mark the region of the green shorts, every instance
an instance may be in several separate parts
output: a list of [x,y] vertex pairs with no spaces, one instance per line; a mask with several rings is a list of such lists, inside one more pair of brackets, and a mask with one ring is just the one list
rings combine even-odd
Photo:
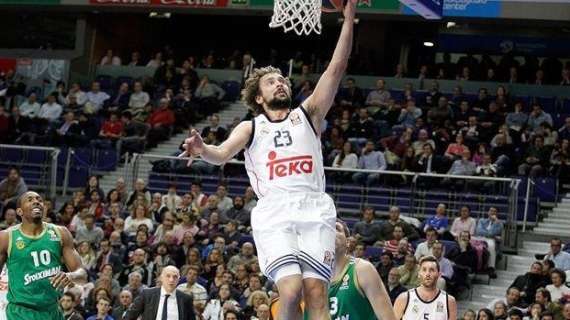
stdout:
[[59,307],[45,310],[40,310],[28,308],[24,306],[11,303],[8,303],[6,310],[6,319],[9,320],[64,320],[63,314]]

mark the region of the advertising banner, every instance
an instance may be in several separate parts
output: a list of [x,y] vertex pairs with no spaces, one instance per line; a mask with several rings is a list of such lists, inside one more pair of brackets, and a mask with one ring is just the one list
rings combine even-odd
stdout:
[[[442,13],[444,17],[462,17],[485,18],[493,18],[500,17],[501,13],[501,2],[496,0],[443,0],[443,4]],[[406,6],[402,6],[402,13],[408,15],[417,15],[416,12]],[[429,0],[422,0],[423,3]],[[421,0],[414,0],[417,1]]]
[[524,37],[516,36],[487,36],[473,35],[451,34],[440,34],[437,42],[438,50],[445,52],[466,52],[476,48],[478,52],[492,54],[503,54],[512,52],[516,54],[527,54],[539,56],[550,56],[548,55],[563,56],[570,51],[570,42],[557,39]]
[[400,2],[418,14],[427,19],[441,19],[442,15],[443,5],[443,0],[400,0]]
[[201,8],[206,8],[210,7],[215,8],[222,8],[227,6],[229,0],[89,0],[89,3],[93,5],[124,6],[131,6],[154,7],[178,7]]

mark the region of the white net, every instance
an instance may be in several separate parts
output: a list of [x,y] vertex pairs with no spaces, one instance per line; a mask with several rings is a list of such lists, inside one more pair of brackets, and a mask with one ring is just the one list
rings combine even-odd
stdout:
[[308,35],[313,32],[320,34],[321,32],[321,14],[322,0],[274,0],[274,12],[269,27],[274,28],[283,27],[285,32],[287,32],[292,30],[299,35]]

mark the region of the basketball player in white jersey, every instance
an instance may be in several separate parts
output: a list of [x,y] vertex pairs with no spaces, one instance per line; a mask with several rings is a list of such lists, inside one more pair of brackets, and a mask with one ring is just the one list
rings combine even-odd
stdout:
[[441,275],[438,262],[436,258],[432,256],[425,256],[420,259],[419,264],[420,268],[418,274],[421,285],[414,289],[409,290],[399,295],[394,304],[394,310],[397,319],[408,320],[457,320],[457,308],[455,298],[451,296],[436,287],[437,281]]
[[312,94],[299,107],[291,108],[291,84],[277,68],[269,67],[254,70],[246,81],[241,98],[257,115],[252,121],[245,121],[236,126],[227,140],[218,146],[204,144],[198,132],[193,129],[184,144],[185,152],[181,155],[199,156],[205,161],[219,166],[231,159],[241,150],[245,148],[246,169],[252,186],[260,200],[252,212],[251,223],[261,270],[277,284],[280,300],[278,319],[283,320],[301,319],[299,303],[302,296],[313,320],[330,319],[328,307],[327,288],[334,264],[336,211],[332,200],[325,192],[325,184],[320,137],[323,121],[332,104],[339,85],[346,69],[352,46],[354,17],[356,0],[350,0],[343,9],[344,19],[341,33],[329,65],[319,80]]

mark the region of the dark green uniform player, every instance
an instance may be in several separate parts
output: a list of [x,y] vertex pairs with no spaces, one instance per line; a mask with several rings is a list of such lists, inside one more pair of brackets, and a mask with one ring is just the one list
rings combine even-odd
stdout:
[[[44,230],[38,237],[32,237],[23,233],[20,229],[20,225],[9,229],[9,241],[7,262],[8,274],[8,298],[7,315],[8,319],[62,319],[63,317],[58,305],[55,301],[59,300],[61,292],[55,289],[51,283],[50,278],[58,274],[62,269],[62,251],[61,236],[58,229],[53,225],[44,223]],[[29,313],[30,309],[35,310],[34,314]]]
[[[43,198],[39,194],[30,191],[19,197],[17,213],[22,219],[22,223],[0,232],[0,270],[6,262],[8,273],[8,303],[6,314],[8,320],[63,320],[63,314],[59,307],[59,297],[64,287],[70,284],[73,280],[86,275],[81,266],[81,260],[73,244],[73,239],[68,229],[43,222],[44,210]],[[72,272],[63,272],[64,267]]]
[[355,258],[350,256],[350,260],[346,266],[342,276],[337,281],[331,282],[328,292],[329,298],[329,307],[332,320],[367,320],[376,318],[375,313],[368,299],[359,287],[357,276],[355,269]]
[[[349,235],[348,228],[343,221],[337,219],[336,228],[335,251],[335,262],[334,275],[331,281],[328,291],[329,305],[330,315],[332,320],[371,320],[375,319],[390,320],[396,320],[388,295],[378,273],[372,264],[368,261],[353,257],[347,254],[347,238]],[[304,320],[315,320],[305,311]]]

